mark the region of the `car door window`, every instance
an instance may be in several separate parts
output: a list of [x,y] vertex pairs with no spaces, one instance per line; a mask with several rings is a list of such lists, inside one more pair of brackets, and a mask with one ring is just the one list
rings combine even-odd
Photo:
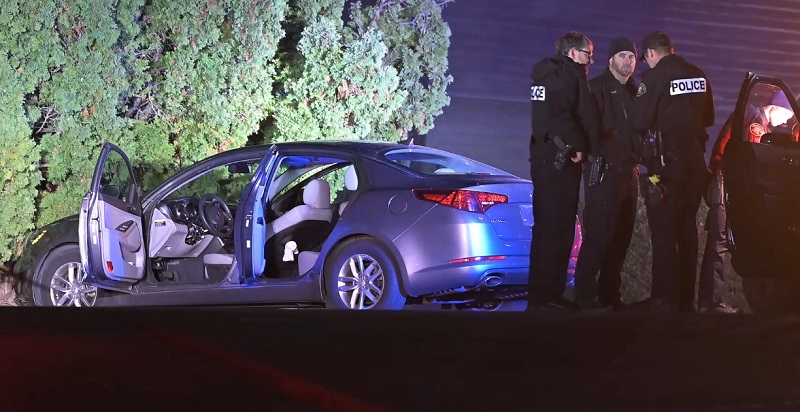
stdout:
[[168,196],[168,199],[176,199],[188,197],[199,197],[208,193],[216,194],[227,203],[232,204],[236,204],[241,196],[244,188],[252,179],[258,164],[257,162],[245,162],[238,165],[238,169],[233,174],[229,168],[230,164],[225,164],[212,169],[176,190]]
[[269,200],[278,199],[294,189],[299,185],[304,185],[314,178],[323,179],[329,183],[332,202],[344,188],[344,169],[351,163],[345,159],[337,158],[327,158],[312,156],[287,156],[280,159],[278,171],[270,187]]
[[775,85],[767,83],[758,83],[753,86],[748,96],[742,121],[742,135],[744,140],[751,143],[762,144],[786,145],[798,142],[798,122],[790,99],[794,99],[790,94]]
[[100,193],[124,202],[128,202],[128,198],[133,181],[131,172],[126,161],[119,152],[112,150],[108,154],[102,173],[100,181]]

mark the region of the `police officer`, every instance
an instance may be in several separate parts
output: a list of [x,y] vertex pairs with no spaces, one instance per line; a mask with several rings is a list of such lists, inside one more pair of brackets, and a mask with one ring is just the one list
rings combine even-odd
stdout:
[[621,271],[632,236],[636,214],[638,193],[637,166],[641,149],[641,139],[634,130],[629,115],[632,109],[637,88],[632,76],[636,66],[637,50],[633,41],[624,36],[611,41],[608,56],[608,67],[603,73],[590,81],[590,88],[598,104],[602,121],[602,129],[599,141],[592,144],[588,161],[584,167],[585,212],[583,218],[584,236],[576,267],[575,278],[576,301],[583,307],[591,308],[600,305],[617,310],[624,309],[625,305],[620,298]]
[[553,57],[544,59],[535,64],[532,71],[531,99],[532,103],[532,131],[530,143],[531,176],[534,188],[532,201],[534,221],[530,260],[528,308],[549,307],[577,309],[577,305],[563,297],[574,232],[583,162],[590,138],[595,139],[599,131],[599,114],[588,85],[587,74],[593,55],[593,43],[584,35],[577,32],[569,32],[556,41],[557,54]]
[[697,267],[698,241],[696,215],[708,178],[704,154],[708,135],[706,129],[714,124],[714,105],[711,87],[707,77],[701,69],[675,54],[672,40],[662,32],[650,32],[642,41],[642,59],[652,68],[642,75],[633,112],[633,122],[635,130],[647,134],[646,145],[643,149],[643,161],[648,171],[642,180],[653,249],[651,298],[639,303],[643,305],[693,311]]

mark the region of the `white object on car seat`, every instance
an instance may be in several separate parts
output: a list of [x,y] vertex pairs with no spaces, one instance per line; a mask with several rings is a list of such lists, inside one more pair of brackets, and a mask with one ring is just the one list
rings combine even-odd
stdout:
[[294,255],[298,253],[297,249],[297,245],[295,241],[290,241],[286,243],[284,252],[283,261],[286,262],[293,261],[294,259]]

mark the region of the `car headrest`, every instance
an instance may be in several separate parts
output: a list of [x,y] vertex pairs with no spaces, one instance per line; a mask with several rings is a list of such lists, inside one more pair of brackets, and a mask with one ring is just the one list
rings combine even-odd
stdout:
[[320,179],[315,179],[308,183],[304,189],[303,196],[303,201],[305,204],[317,209],[323,209],[330,208],[330,187],[327,181]]
[[453,174],[456,172],[452,169],[448,168],[439,168],[441,169],[437,169],[434,173],[435,175],[446,174]]
[[354,167],[351,163],[346,169],[345,174],[345,186],[347,190],[354,191],[358,188],[358,178]]

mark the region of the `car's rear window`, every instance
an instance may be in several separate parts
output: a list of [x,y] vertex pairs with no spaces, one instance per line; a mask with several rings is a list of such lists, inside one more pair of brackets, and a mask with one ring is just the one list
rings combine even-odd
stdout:
[[429,175],[445,175],[449,174],[510,176],[510,174],[501,170],[468,158],[451,153],[431,148],[415,146],[410,146],[407,148],[393,149],[388,151],[383,154],[384,158],[401,166],[419,173]]

